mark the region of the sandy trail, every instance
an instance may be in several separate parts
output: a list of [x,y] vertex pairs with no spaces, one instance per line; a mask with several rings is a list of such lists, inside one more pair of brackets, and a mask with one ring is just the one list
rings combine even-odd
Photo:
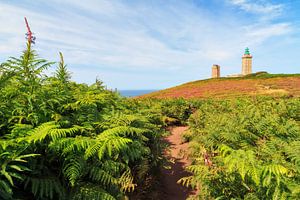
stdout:
[[186,154],[188,150],[188,143],[182,144],[181,136],[185,130],[189,128],[185,126],[178,127],[171,127],[170,130],[171,134],[163,140],[170,146],[165,153],[164,151],[164,156],[168,159],[174,161],[170,164],[172,169],[162,169],[162,182],[163,200],[184,200],[191,194],[194,192],[176,183],[181,178],[190,175],[184,171],[184,167],[190,164],[189,160],[187,158]]

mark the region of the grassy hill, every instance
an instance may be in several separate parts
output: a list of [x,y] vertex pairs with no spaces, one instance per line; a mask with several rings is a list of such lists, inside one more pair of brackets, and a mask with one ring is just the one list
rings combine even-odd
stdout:
[[300,74],[269,74],[265,72],[260,72],[252,74],[243,77],[227,78],[209,79],[190,82],[174,87],[158,91],[145,95],[138,97],[141,98],[180,98],[180,97],[189,99],[190,98],[226,98],[248,96],[258,96],[256,95],[265,96],[300,96]]

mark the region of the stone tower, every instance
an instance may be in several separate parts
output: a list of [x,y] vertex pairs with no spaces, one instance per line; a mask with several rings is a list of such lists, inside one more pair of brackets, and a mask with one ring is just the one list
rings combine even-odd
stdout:
[[245,52],[242,58],[242,75],[244,75],[251,74],[252,72],[252,57],[249,51],[249,50],[248,46],[245,50]]
[[212,66],[212,78],[220,78],[220,66],[215,64]]

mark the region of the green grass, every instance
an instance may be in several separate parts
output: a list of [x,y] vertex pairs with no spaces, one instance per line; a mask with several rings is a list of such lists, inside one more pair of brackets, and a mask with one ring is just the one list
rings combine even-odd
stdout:
[[251,74],[250,74],[242,78],[251,79],[264,78],[268,78],[283,77],[300,77],[300,74],[270,74],[266,72],[259,72]]
[[[265,79],[269,78],[292,77],[300,77],[300,73],[298,74],[270,74],[266,72],[257,72],[241,77],[224,77],[216,78],[212,79],[212,78],[200,80],[190,82],[179,85],[180,86],[191,84],[202,83],[210,81],[228,80],[235,80],[252,79]],[[178,86],[174,86],[177,87],[179,87]]]

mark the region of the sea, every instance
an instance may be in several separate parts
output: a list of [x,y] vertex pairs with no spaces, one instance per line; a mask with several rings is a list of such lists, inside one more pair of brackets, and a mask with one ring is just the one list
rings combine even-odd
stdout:
[[158,90],[118,90],[118,91],[122,96],[127,97],[133,97],[142,95],[147,94]]

